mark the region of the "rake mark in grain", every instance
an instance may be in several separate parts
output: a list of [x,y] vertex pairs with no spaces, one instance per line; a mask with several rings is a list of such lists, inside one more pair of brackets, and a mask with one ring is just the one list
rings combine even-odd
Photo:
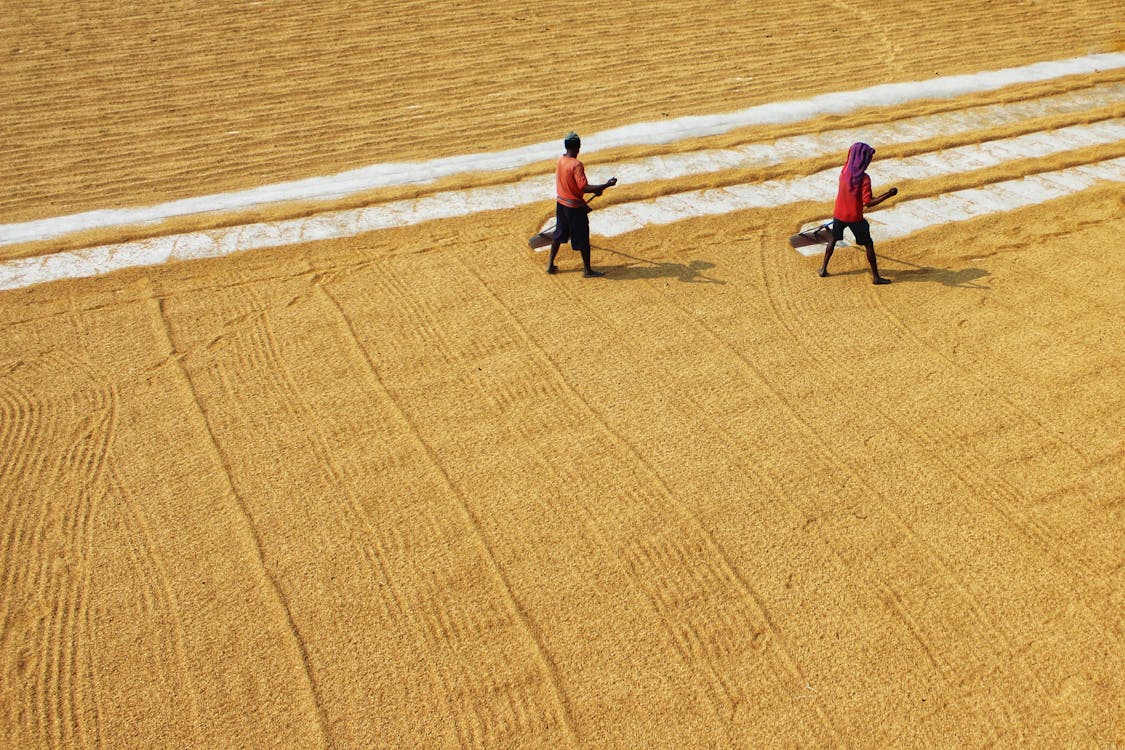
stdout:
[[[13,488],[20,488],[3,507],[6,543],[3,606],[0,617],[2,639],[7,647],[18,647],[16,688],[12,693],[13,727],[34,728],[54,746],[67,742],[83,731],[83,671],[79,663],[81,622],[86,617],[91,518],[98,504],[108,447],[113,440],[116,418],[116,395],[88,362],[53,351],[9,369],[0,380],[4,415],[14,413],[28,429],[13,433],[20,452],[31,451],[41,442],[38,454],[53,454],[55,462],[39,460],[6,467]],[[64,387],[63,393],[46,399],[35,396],[42,380]],[[63,500],[56,505],[46,501],[55,496]],[[34,646],[39,654],[29,658]]]
[[[677,303],[672,302],[673,306],[677,308],[684,319],[702,331],[710,338],[721,342],[727,349],[736,354],[741,364],[746,367],[749,363],[737,351],[686,310],[682,309]],[[928,658],[932,657],[934,653],[931,647],[921,638],[919,629],[912,618],[904,616],[900,618],[911,637],[919,642]],[[881,576],[877,576],[875,580],[877,590],[882,601],[895,600],[898,596],[888,582]],[[781,404],[785,407],[786,412],[794,418],[800,430],[803,426],[806,433],[808,429],[803,420],[790,405],[786,402]],[[832,459],[837,465],[856,481],[866,486],[859,474],[845,464],[841,464],[837,459]],[[909,535],[917,542],[921,538],[900,517],[895,516],[896,520],[905,527]],[[769,383],[763,383],[775,400],[784,398],[780,392]],[[945,666],[937,671],[943,678],[956,670],[945,660]],[[979,609],[975,600],[959,584],[958,580],[953,577],[954,582],[958,583],[959,589],[968,598],[975,611]],[[655,289],[656,294],[671,301],[670,295],[664,290],[649,284],[649,288]],[[838,559],[845,560],[843,556],[835,545],[830,545]],[[758,372],[757,368],[750,365],[754,372],[758,375],[757,379],[761,382],[765,379],[764,374]],[[778,494],[784,497],[785,493],[783,489],[777,489]],[[943,566],[948,576],[952,576],[952,572]],[[927,546],[932,558],[936,553]],[[941,557],[933,557],[938,561],[944,563]],[[725,434],[725,430],[719,429],[720,434]],[[691,389],[685,388],[685,392]],[[868,487],[869,491],[874,492]]]
[[[707,568],[713,572],[709,579],[726,593],[703,608],[711,614],[706,618],[693,620],[690,611],[674,605],[684,597],[666,597],[663,587],[654,585],[655,580],[663,582],[668,568],[642,564],[660,559],[664,555],[620,550],[635,582],[647,596],[680,650],[681,655],[703,675],[712,704],[724,720],[724,731],[729,732],[728,721],[743,707],[744,701],[715,665],[726,654],[745,653],[745,649],[716,648],[715,643],[734,638],[749,644],[750,651],[758,651],[767,642],[774,643],[785,669],[803,680],[804,675],[762,597],[742,575],[698,518],[676,495],[631,443],[615,431],[602,415],[571,385],[532,337],[515,314],[473,269],[461,261],[462,267],[477,279],[483,290],[504,313],[523,341],[535,348],[552,367],[572,398],[582,404],[584,411],[595,420],[612,445],[629,453],[654,485],[655,493],[632,492],[632,488],[624,488],[638,504],[651,504],[651,517],[661,517],[668,508],[686,521],[686,532],[700,555],[691,559],[714,559]],[[731,602],[746,607],[746,619],[735,618],[732,628],[722,624]],[[677,540],[671,539],[674,550],[671,558],[680,562],[671,569],[679,571],[692,567]],[[842,743],[838,731],[817,705],[814,710],[837,744]],[[581,298],[570,294],[576,306],[590,308]],[[749,625],[750,639],[746,638],[747,624],[756,621],[764,622],[762,626]],[[590,309],[596,318],[601,315]]]
[[[986,615],[971,584],[957,575],[943,556],[931,549],[931,555],[938,562],[944,576],[964,599],[976,621],[986,635],[999,635],[1009,653],[1014,653],[1016,648],[1009,628]],[[996,492],[991,486],[983,489],[978,484],[967,479],[959,469],[953,468],[939,458],[926,439],[916,430],[908,429],[891,415],[883,412],[882,417],[890,422],[896,431],[921,443],[928,448],[927,453],[943,464],[944,468],[966,486],[986,495]],[[936,655],[925,642],[916,621],[903,610],[901,596],[888,585],[884,584],[880,597],[891,610],[900,615],[912,636],[922,645],[928,657],[933,661]],[[1036,673],[1029,669],[1026,663],[1020,662],[1021,667],[1036,681],[1044,694],[1049,694],[1049,690]],[[831,378],[824,358],[813,355],[821,370],[820,379],[826,382]],[[904,519],[895,517],[911,537],[920,539],[912,527],[906,524]],[[954,668],[946,662],[940,671],[943,675],[954,673]],[[781,296],[785,299],[803,298],[794,291],[788,291]],[[814,318],[832,320],[832,316],[816,314]],[[1002,704],[1001,709],[1006,713],[1010,713],[1008,706]],[[1001,516],[1011,524],[1005,513],[1001,512]],[[763,265],[766,257],[763,253]]]
[[[426,605],[420,613],[415,612],[418,605],[406,600],[406,593],[399,590],[398,583],[383,566],[383,559],[380,554],[380,571],[400,616],[408,619],[418,646],[433,651],[447,648],[451,636],[464,634],[458,628],[466,623],[449,613],[452,584],[443,580],[426,587],[427,594],[422,600]],[[424,663],[434,683],[440,686],[440,695],[459,747],[479,747],[478,732],[467,720],[468,712],[464,710],[459,698],[455,677],[450,675],[448,670],[442,669],[431,659],[425,659]],[[311,294],[317,294],[328,303],[351,347],[363,361],[367,372],[373,372],[373,365],[365,349],[356,337],[353,322],[328,287],[336,274],[332,271],[313,272]],[[415,535],[431,527],[435,536],[440,534],[440,522],[429,517],[414,530]],[[400,552],[408,551],[411,541],[400,535],[397,541]],[[385,402],[393,411],[397,406],[383,393]],[[404,456],[400,460],[405,462],[408,457]]]
[[[245,528],[252,542],[260,569],[285,619],[286,628],[293,640],[308,690],[309,697],[322,746],[331,746],[328,720],[313,674],[308,650],[303,637],[295,625],[290,607],[279,581],[266,559],[263,539],[245,502],[238,492],[233,473],[219,442],[211,427],[209,417],[196,389],[190,374],[181,360],[175,359],[182,381],[190,395],[201,426],[208,436],[211,452],[216,462],[223,470],[230,495],[245,522]],[[151,314],[156,317],[165,338],[170,354],[177,351],[169,315],[165,310],[165,299],[154,299]]]
[[[382,397],[395,413],[400,422],[411,432],[414,441],[428,457],[429,462],[442,483],[456,500],[456,504],[477,545],[489,563],[488,569],[503,591],[513,619],[526,635],[531,644],[554,695],[562,729],[572,744],[577,744],[577,734],[571,711],[560,686],[558,671],[547,651],[542,636],[534,626],[531,618],[520,603],[511,584],[495,556],[495,552],[488,542],[480,521],[432,448],[408,414],[391,393],[358,335],[351,318],[337,298],[323,285],[319,288],[335,306],[355,345],[363,357],[373,382]],[[487,738],[494,728],[491,718],[481,717],[481,728],[463,725],[463,712],[457,710],[454,702],[453,715],[458,724],[462,741],[477,747],[482,736]],[[390,278],[386,280],[400,297],[409,299]],[[428,322],[424,324],[424,330],[436,336],[439,329]],[[521,706],[526,703],[526,694],[522,693],[512,701]],[[442,347],[442,355],[448,363],[455,360],[450,352]],[[480,707],[474,699],[471,704],[473,714],[479,716]],[[433,320],[432,316],[422,315],[419,319],[423,321]],[[525,721],[521,726],[530,727]]]
[[[149,523],[138,499],[134,497],[114,464],[108,466],[106,500],[116,500],[115,508],[128,531],[138,569],[142,571],[154,571],[143,578],[141,594],[146,597],[152,619],[158,622],[165,614],[172,620],[167,626],[171,633],[172,647],[175,653],[181,679],[185,686],[192,720],[193,743],[199,743],[202,732],[203,717],[199,704],[199,695],[194,676],[188,662],[183,610],[174,589],[168,567],[160,553]],[[156,584],[148,584],[155,577]]]

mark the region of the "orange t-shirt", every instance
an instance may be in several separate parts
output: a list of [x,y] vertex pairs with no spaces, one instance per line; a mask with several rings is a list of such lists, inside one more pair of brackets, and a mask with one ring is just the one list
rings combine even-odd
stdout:
[[858,188],[852,188],[848,172],[844,170],[840,177],[838,194],[834,209],[834,218],[849,223],[863,220],[864,205],[872,200],[872,184],[869,176],[865,173]]
[[565,154],[559,158],[556,169],[556,189],[558,202],[569,207],[579,207],[584,206],[583,192],[588,185],[582,162],[574,157]]

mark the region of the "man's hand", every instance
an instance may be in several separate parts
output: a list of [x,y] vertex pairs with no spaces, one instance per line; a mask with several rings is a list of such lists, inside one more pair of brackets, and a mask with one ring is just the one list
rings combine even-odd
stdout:
[[617,177],[613,177],[606,182],[600,185],[593,186],[588,190],[597,196],[601,196],[604,190],[617,184]]

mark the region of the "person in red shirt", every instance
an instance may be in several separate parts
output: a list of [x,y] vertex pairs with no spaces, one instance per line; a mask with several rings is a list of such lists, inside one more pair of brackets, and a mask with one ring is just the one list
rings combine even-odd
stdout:
[[556,168],[556,227],[553,234],[547,270],[550,275],[557,272],[555,261],[557,253],[562,243],[569,242],[572,248],[581,253],[584,269],[584,277],[601,277],[604,273],[593,270],[590,263],[589,221],[588,214],[590,210],[583,196],[589,192],[596,196],[617,183],[616,177],[602,184],[592,185],[588,183],[582,162],[576,158],[582,145],[579,136],[572,131],[564,139],[565,154],[559,158]]
[[864,209],[872,207],[897,194],[897,188],[893,188],[877,198],[872,197],[871,179],[865,172],[876,150],[866,143],[857,142],[850,147],[846,163],[840,174],[838,191],[833,214],[832,235],[826,247],[822,266],[817,273],[822,277],[828,276],[828,264],[837,242],[843,238],[844,227],[851,229],[857,243],[864,246],[871,271],[873,284],[887,284],[891,281],[879,274],[869,223],[863,216]]

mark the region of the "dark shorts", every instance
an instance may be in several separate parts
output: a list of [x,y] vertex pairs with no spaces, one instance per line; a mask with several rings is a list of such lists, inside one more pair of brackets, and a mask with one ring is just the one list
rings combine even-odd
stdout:
[[862,245],[874,244],[870,234],[870,227],[869,223],[865,218],[857,222],[844,222],[834,218],[832,224],[832,231],[835,241],[840,241],[843,237],[844,228],[850,229],[855,238],[857,244]]
[[552,238],[553,242],[564,243],[569,242],[573,250],[581,251],[590,249],[588,208],[584,207],[572,208],[557,202],[556,207],[556,227]]

